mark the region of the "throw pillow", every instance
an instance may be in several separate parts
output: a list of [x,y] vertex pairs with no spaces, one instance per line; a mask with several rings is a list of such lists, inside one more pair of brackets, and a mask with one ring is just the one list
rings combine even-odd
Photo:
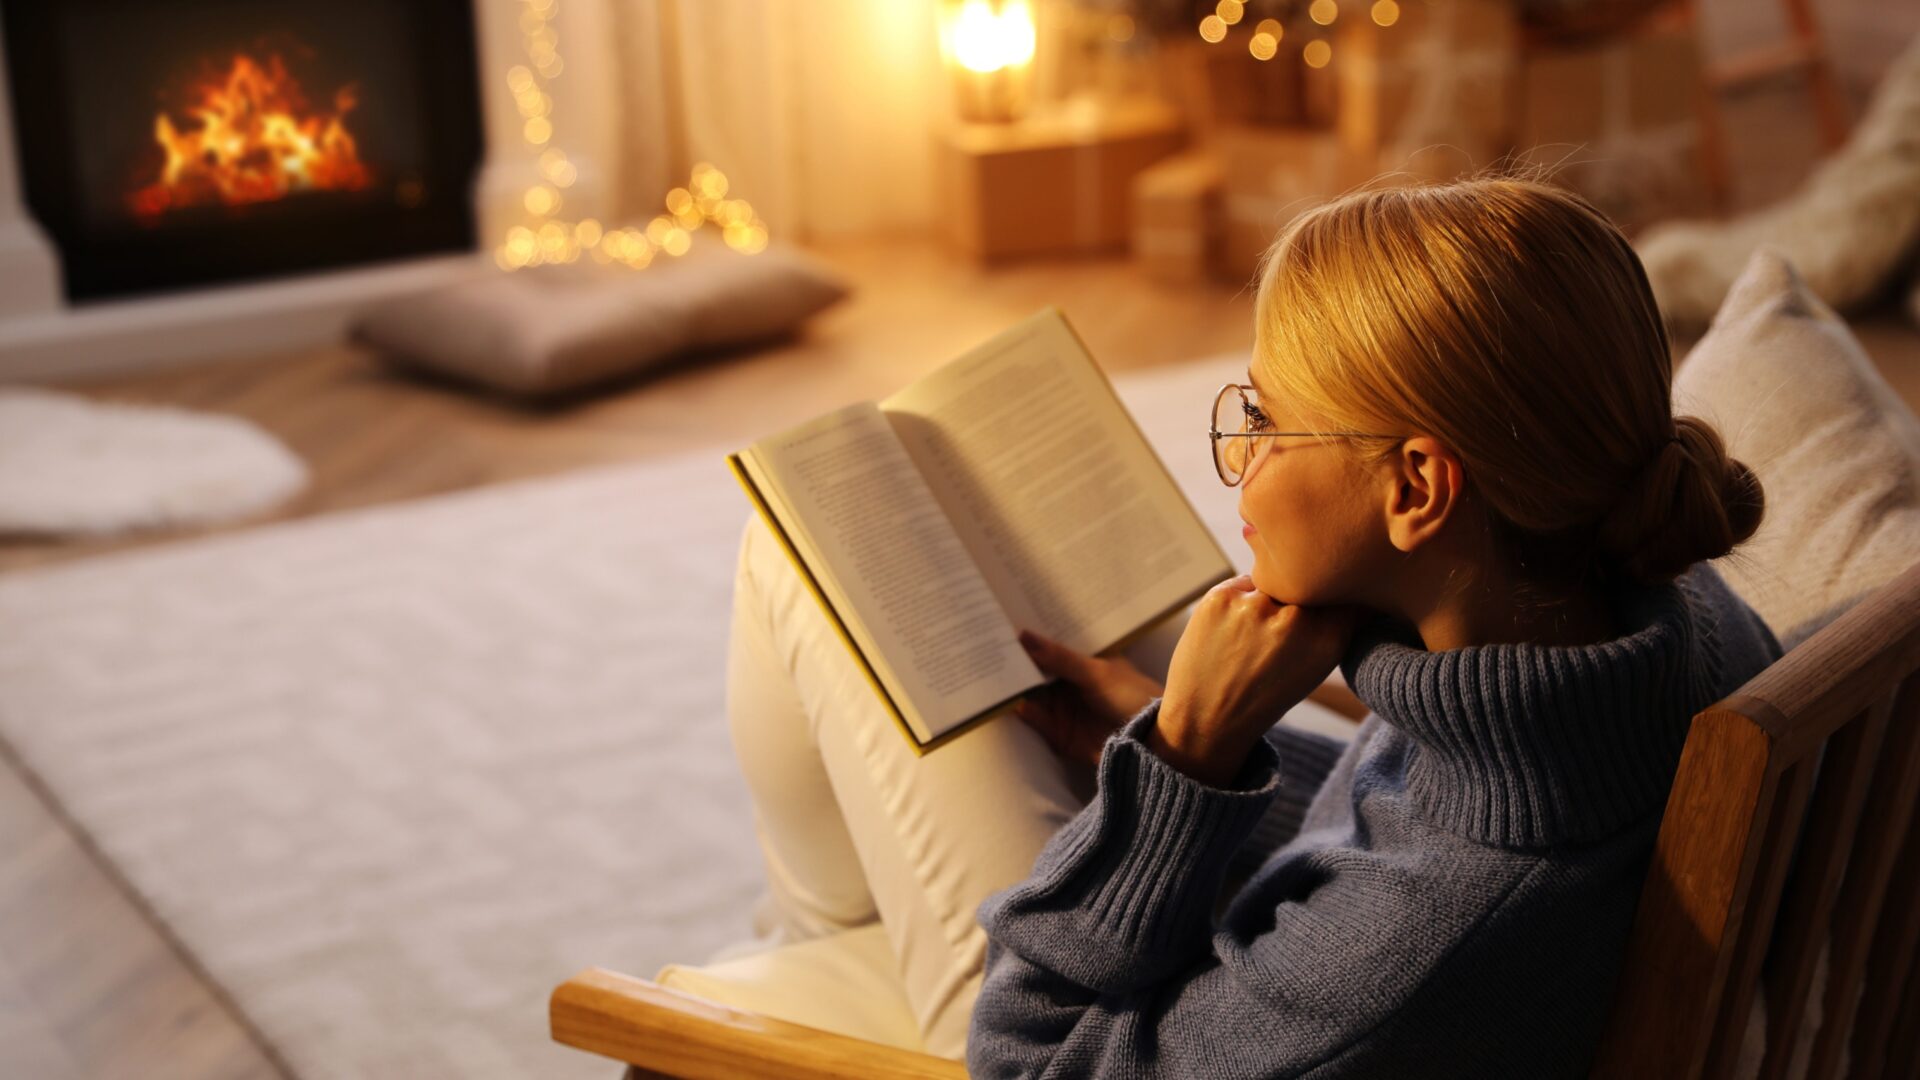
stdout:
[[541,396],[574,390],[650,368],[690,350],[740,345],[779,336],[848,294],[843,281],[797,251],[776,246],[748,256],[708,241],[676,259],[662,258],[644,270],[584,263],[494,274],[380,304],[356,318],[350,335],[392,362],[486,385],[511,394]]
[[1680,367],[1674,386],[1676,412],[1699,415],[1716,424],[1733,455],[1757,471],[1768,501],[1762,527],[1751,542],[1718,565],[1724,578],[1773,628],[1785,648],[1792,648],[1863,596],[1920,560],[1920,422],[1881,377],[1844,322],[1806,286],[1789,262],[1764,248],[1752,256],[1705,336]]

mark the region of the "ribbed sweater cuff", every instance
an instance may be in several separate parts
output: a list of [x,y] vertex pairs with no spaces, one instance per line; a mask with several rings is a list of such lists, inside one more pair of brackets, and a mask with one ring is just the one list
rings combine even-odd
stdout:
[[1098,991],[1119,992],[1163,979],[1209,947],[1214,902],[1231,857],[1260,820],[1279,788],[1278,761],[1271,744],[1260,740],[1236,780],[1235,790],[1216,789],[1186,776],[1153,753],[1142,740],[1159,714],[1156,701],[1107,742],[1100,764],[1098,793],[1085,809],[1058,832],[1042,852],[1028,881],[986,900],[979,917],[991,938],[1029,961]]

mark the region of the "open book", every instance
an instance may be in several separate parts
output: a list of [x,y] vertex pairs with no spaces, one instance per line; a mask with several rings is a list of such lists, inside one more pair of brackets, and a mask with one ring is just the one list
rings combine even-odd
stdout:
[[[854,404],[756,442],[727,460],[881,697],[919,752],[939,744],[1047,682],[1017,641],[1017,630],[1027,627],[1086,654],[1115,651],[1235,573],[1230,560],[1181,492],[1065,318],[1049,307],[882,401]],[[1195,454],[1204,450],[1196,406]]]

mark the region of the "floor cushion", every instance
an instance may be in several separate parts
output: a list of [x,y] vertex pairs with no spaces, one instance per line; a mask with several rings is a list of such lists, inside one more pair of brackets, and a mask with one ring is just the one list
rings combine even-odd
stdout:
[[778,337],[847,295],[847,286],[824,266],[795,249],[773,246],[750,256],[704,241],[679,258],[662,257],[643,270],[588,262],[485,275],[375,306],[355,319],[351,336],[398,366],[421,369],[516,395],[539,397],[572,391],[648,369],[694,350],[723,348]]

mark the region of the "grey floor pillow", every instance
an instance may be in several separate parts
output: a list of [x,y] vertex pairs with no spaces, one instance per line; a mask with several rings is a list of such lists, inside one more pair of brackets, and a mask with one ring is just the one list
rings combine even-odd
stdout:
[[849,293],[842,279],[799,251],[779,245],[748,256],[714,243],[703,243],[677,259],[663,257],[644,269],[583,263],[488,274],[419,295],[386,302],[361,314],[350,336],[399,366],[426,370],[514,394],[537,397],[572,391],[650,368],[690,351],[740,345],[778,337]]

